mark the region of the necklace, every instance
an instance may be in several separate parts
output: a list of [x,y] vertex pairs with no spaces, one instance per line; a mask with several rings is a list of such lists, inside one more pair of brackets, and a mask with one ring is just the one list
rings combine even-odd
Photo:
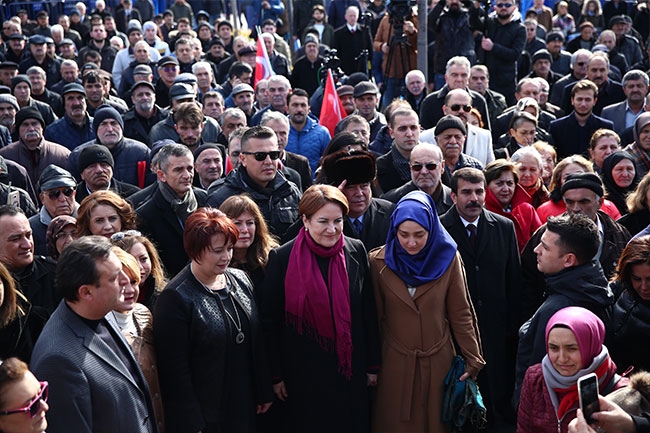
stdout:
[[229,297],[237,318],[237,321],[235,321],[231,314],[224,307],[224,310],[229,319],[231,320],[237,331],[237,333],[235,337],[235,341],[238,345],[243,343],[245,339],[245,335],[242,331],[242,327],[240,318],[236,307],[231,294],[227,297]]

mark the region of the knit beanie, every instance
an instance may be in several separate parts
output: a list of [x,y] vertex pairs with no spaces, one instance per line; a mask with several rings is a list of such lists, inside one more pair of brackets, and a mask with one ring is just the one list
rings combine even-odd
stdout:
[[79,172],[83,172],[88,166],[100,162],[105,162],[112,168],[114,168],[114,160],[112,155],[106,146],[98,144],[92,144],[83,148],[79,154],[78,159],[78,168]]
[[19,110],[15,117],[15,126],[17,131],[23,122],[28,119],[34,119],[38,120],[43,128],[45,127],[44,120],[40,112],[36,107],[29,106]]
[[23,82],[27,83],[31,91],[32,85],[27,75],[23,74],[21,74],[12,78],[11,85],[12,94],[17,84]]
[[466,128],[464,124],[460,118],[456,116],[452,115],[446,115],[439,120],[435,128],[435,135],[437,136],[441,134],[445,131],[449,129],[457,129],[461,131],[463,135],[467,135]]
[[602,182],[599,176],[594,173],[584,172],[586,173],[575,173],[568,176],[561,187],[562,196],[567,190],[582,188],[586,188],[596,193],[599,197],[603,197],[604,193]]
[[122,129],[124,129],[124,125],[122,117],[116,109],[108,105],[101,105],[97,110],[94,117],[93,122],[93,129],[95,132],[98,130],[98,126],[106,119],[113,119],[117,121]]

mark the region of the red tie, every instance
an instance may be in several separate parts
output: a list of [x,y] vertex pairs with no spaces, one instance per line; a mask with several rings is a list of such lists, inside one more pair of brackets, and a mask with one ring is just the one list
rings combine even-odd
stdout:
[[351,33],[354,34],[355,34],[355,29],[351,29]]

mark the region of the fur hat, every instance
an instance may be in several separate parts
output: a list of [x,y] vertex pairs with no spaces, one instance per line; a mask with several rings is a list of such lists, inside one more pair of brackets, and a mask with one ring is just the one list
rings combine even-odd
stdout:
[[650,373],[644,371],[640,371],[630,376],[630,384],[607,395],[606,398],[618,405],[626,412],[632,415],[638,416],[645,412],[650,412]]
[[376,176],[376,157],[372,152],[366,151],[354,151],[340,150],[327,156],[323,160],[322,167],[323,173],[328,184],[336,186],[340,185],[344,179],[350,185],[360,184],[371,182]]

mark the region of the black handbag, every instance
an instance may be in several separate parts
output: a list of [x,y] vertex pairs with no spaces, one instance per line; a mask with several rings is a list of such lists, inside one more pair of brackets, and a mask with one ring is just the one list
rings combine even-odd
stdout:
[[452,365],[445,379],[445,386],[443,404],[441,415],[442,422],[450,426],[456,431],[473,431],[485,429],[487,422],[486,415],[487,411],[478,387],[473,379],[469,378],[464,381],[459,381],[460,376],[465,372],[465,360],[460,356],[456,356],[453,360]]

